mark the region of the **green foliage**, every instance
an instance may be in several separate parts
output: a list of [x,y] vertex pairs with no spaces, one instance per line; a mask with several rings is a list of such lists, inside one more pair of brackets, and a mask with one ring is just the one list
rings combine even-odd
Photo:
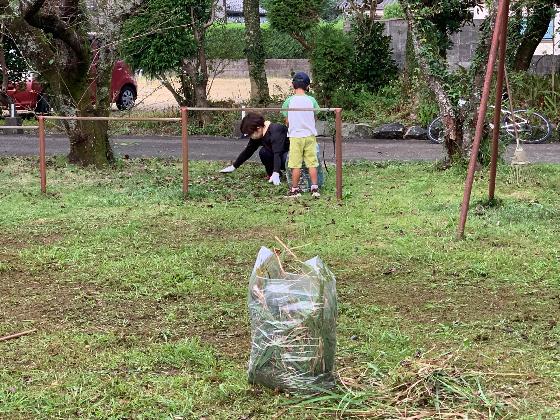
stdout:
[[450,36],[459,31],[461,27],[467,23],[472,22],[474,8],[481,2],[478,0],[408,0],[406,1],[417,24],[426,38],[425,41],[436,48],[439,55],[445,57],[447,51],[452,45]]
[[209,20],[212,1],[208,0],[201,1],[195,0],[149,0],[139,13],[125,22],[123,28],[124,41],[122,47],[122,53],[127,62],[135,68],[141,68],[149,76],[153,77],[181,68],[182,59],[192,57],[196,52],[196,44],[193,34],[191,7],[194,13],[196,25],[201,25]]
[[[434,1],[412,0],[401,0],[404,9],[408,10],[407,14],[414,20],[414,25],[420,44],[420,54],[427,63],[430,76],[437,78],[441,81],[455,106],[463,93],[463,86],[470,81],[465,81],[463,75],[449,70],[445,59],[448,49],[452,46],[451,35],[459,31],[461,27],[473,20],[473,8],[478,5],[479,0],[456,0]],[[476,68],[478,66],[470,66]]]
[[390,45],[390,37],[383,34],[384,24],[369,19],[360,23],[356,22],[353,26],[350,34],[353,46],[353,50],[348,50],[348,53],[354,52],[352,70],[352,83],[365,86],[368,91],[375,91],[385,85],[396,77],[398,71],[396,63],[392,57],[392,53]]
[[560,81],[556,76],[553,84],[552,76],[548,75],[540,75],[524,72],[512,72],[509,74],[510,78],[513,100],[514,109],[530,109],[541,113],[551,121],[556,124],[560,123]]
[[356,91],[341,89],[335,91],[332,98],[332,103],[344,108],[343,117],[345,122],[364,122],[375,126],[392,122],[398,122],[408,125],[421,125],[425,128],[439,114],[438,106],[431,92],[423,82],[415,84],[415,93],[418,98],[418,104],[413,99],[413,94],[407,86],[406,78],[402,77],[390,82],[375,92],[370,92],[364,89]]
[[389,122],[399,122],[405,119],[406,109],[406,100],[403,95],[402,86],[399,81],[395,81],[384,87],[374,94],[362,92],[359,105],[369,120],[377,124]]
[[9,80],[12,82],[19,82],[23,80],[26,73],[29,69],[25,60],[17,46],[11,37],[4,35],[2,45],[4,52],[6,61],[6,65],[9,71]]
[[383,18],[386,19],[404,19],[405,17],[404,11],[401,4],[399,2],[395,2],[395,3],[388,4],[384,9],[383,14]]
[[351,92],[375,92],[396,78],[397,72],[397,67],[391,55],[390,38],[384,35],[382,24],[369,20],[361,23],[356,22],[349,34],[334,29],[332,25],[321,26],[315,34],[315,44],[311,54],[311,63],[313,74],[313,88],[322,103],[353,108],[352,103],[355,99]]
[[320,17],[323,21],[332,22],[337,20],[341,18],[342,12],[340,5],[338,0],[325,0],[325,3],[323,7],[323,10]]
[[[208,57],[214,59],[245,59],[245,39],[244,26],[241,24],[230,24],[225,25],[215,25],[208,30],[206,39],[207,51]],[[268,25],[262,25],[261,29],[266,59],[282,59],[305,58],[305,54],[302,46],[289,35],[278,31],[272,28]]]
[[315,46],[311,54],[311,64],[313,72],[313,89],[316,93],[320,101],[326,104],[332,104],[337,91],[343,92],[347,90],[352,82],[352,67],[354,54],[354,47],[350,38],[347,34],[340,32],[335,32],[331,26],[324,26],[317,30],[315,38]]
[[273,28],[281,32],[289,34],[296,39],[306,47],[310,43],[307,39],[310,33],[318,24],[322,15],[326,8],[328,0],[309,0],[305,1],[297,0],[264,0],[263,3],[268,13],[268,18]]

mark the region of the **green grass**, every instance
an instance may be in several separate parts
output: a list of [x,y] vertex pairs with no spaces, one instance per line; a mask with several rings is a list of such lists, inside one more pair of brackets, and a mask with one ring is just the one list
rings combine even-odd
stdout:
[[[490,207],[485,201],[487,175],[477,175],[465,241],[454,240],[464,177],[461,168],[441,172],[428,164],[353,164],[345,167],[345,201],[340,205],[335,201],[332,170],[321,200],[287,201],[280,190],[263,181],[261,167],[250,164],[228,177],[217,173],[221,163],[192,163],[191,195],[187,202],[182,201],[180,166],[176,161],[148,160],[120,161],[114,168],[103,170],[80,169],[53,158],[48,163],[48,195],[40,195],[36,161],[0,157],[0,336],[35,328],[31,335],[0,343],[0,418],[316,418],[357,414],[395,418],[406,412],[437,418],[438,411],[512,418],[548,418],[560,416],[560,328],[558,310],[560,295],[560,167],[541,165],[526,168],[520,186],[515,183],[508,167],[499,168],[498,203]],[[273,236],[278,235],[304,259],[319,254],[336,275],[339,301],[337,368],[343,384],[331,394],[310,401],[248,385],[245,377],[251,337],[245,296],[248,278],[260,245],[277,246]],[[396,398],[403,388],[410,398]]]

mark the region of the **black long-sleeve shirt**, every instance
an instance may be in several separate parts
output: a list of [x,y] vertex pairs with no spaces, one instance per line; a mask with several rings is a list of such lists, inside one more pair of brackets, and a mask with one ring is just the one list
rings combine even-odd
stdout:
[[271,123],[269,126],[267,131],[263,138],[256,140],[250,139],[246,147],[239,155],[233,164],[235,168],[239,167],[253,155],[261,146],[264,147],[272,152],[274,156],[274,172],[280,172],[282,164],[282,155],[289,151],[289,142],[287,134],[288,129],[284,124]]

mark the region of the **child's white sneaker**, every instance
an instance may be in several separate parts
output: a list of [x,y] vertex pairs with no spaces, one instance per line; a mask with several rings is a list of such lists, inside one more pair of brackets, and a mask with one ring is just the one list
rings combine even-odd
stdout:
[[320,196],[319,190],[318,186],[312,186],[310,191],[313,198],[319,198]]

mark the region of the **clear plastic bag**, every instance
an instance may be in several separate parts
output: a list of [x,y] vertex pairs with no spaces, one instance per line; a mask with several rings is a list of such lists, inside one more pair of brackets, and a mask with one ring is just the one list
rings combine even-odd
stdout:
[[259,253],[249,283],[248,301],[252,334],[252,346],[248,370],[249,382],[292,392],[307,393],[319,392],[334,387],[334,371],[336,344],[336,322],[337,310],[335,277],[318,256],[300,264],[299,273],[288,273],[284,271],[277,256],[270,250],[263,247]]

